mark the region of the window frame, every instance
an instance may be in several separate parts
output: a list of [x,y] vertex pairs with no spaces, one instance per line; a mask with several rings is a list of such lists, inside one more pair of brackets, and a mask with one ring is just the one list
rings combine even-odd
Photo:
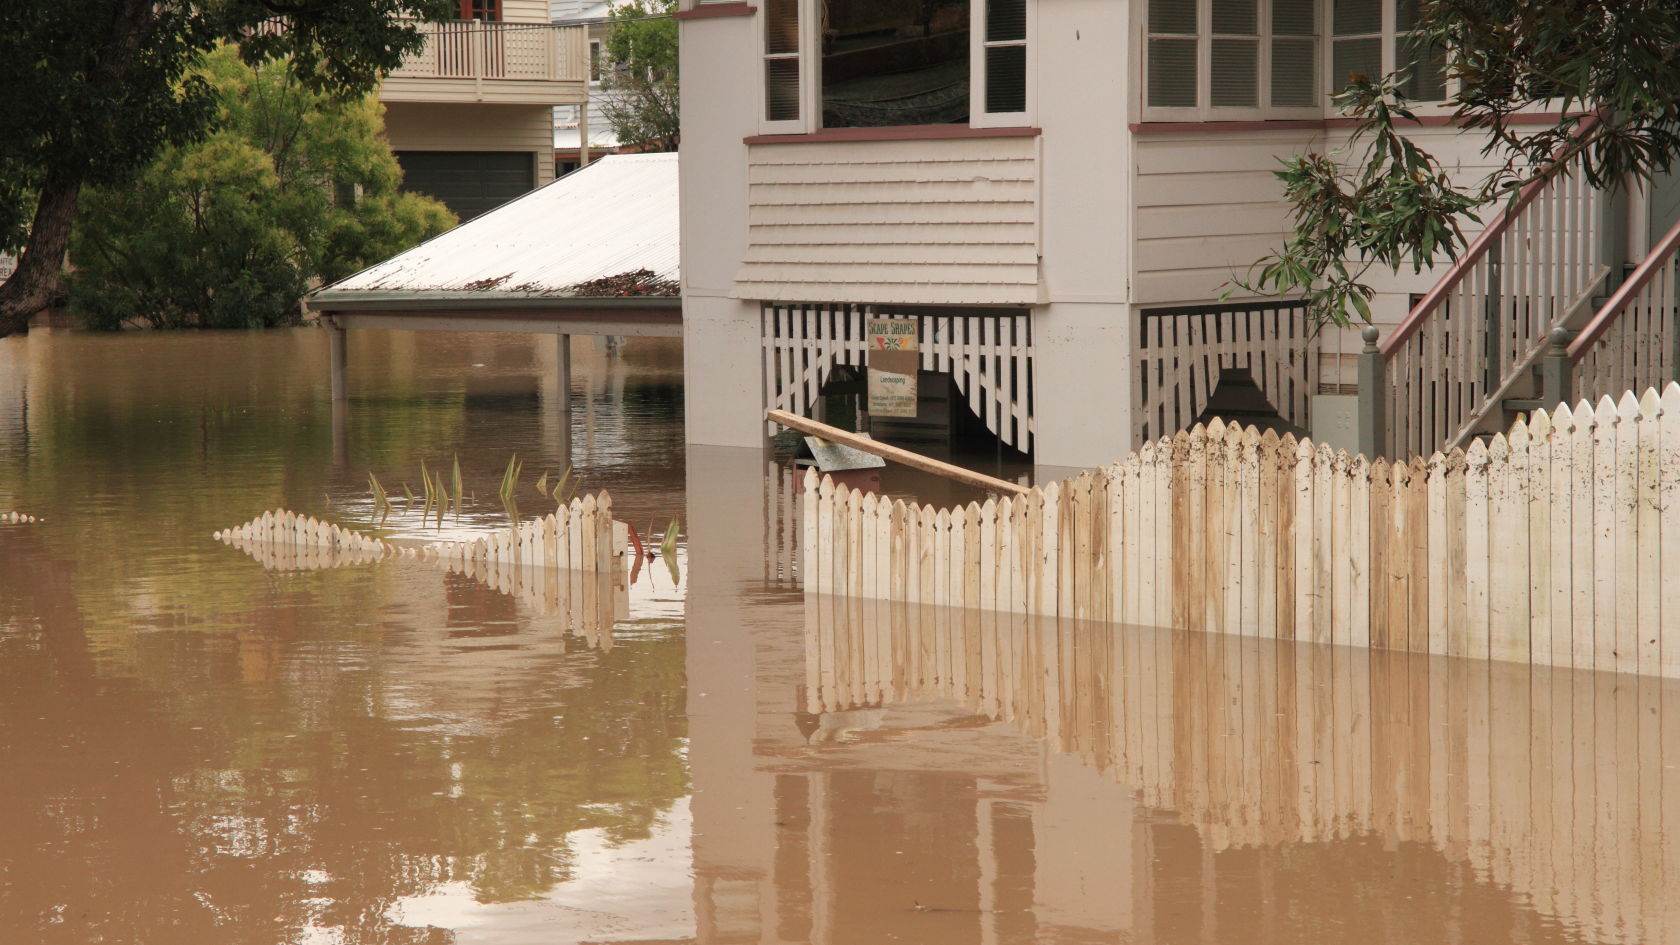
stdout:
[[[1036,111],[1035,50],[1037,46],[1037,0],[1025,0],[1026,40],[986,44],[985,26],[989,0],[970,0],[970,104],[967,128],[997,128],[1032,127]],[[759,3],[755,13],[755,36],[758,76],[756,96],[759,133],[763,135],[813,134],[822,131],[820,8],[820,0],[796,0],[799,19],[799,51],[795,54],[774,54],[775,58],[799,57],[800,113],[799,119],[768,120],[768,79],[765,63],[773,57],[768,51],[767,35],[769,22],[767,4]],[[997,113],[985,111],[985,51],[988,46],[1022,45],[1026,48],[1025,89],[1025,111]],[[923,127],[914,125],[880,126],[880,128]]]
[[[1255,35],[1213,34],[1212,0],[1196,0],[1196,34],[1157,34],[1149,31],[1149,0],[1143,0],[1137,4],[1136,33],[1139,37],[1137,83],[1140,93],[1139,112],[1147,122],[1201,122],[1316,119],[1324,117],[1324,106],[1271,106],[1273,42],[1276,35],[1295,40],[1309,38],[1298,34],[1274,34],[1273,0],[1256,0]],[[1196,106],[1150,106],[1149,57],[1150,39],[1196,40]],[[1212,104],[1212,49],[1214,40],[1252,40],[1257,43],[1255,76],[1256,106],[1217,106]],[[1314,44],[1314,99],[1322,95],[1325,87],[1324,62],[1326,47],[1324,26],[1328,0],[1314,3],[1315,31],[1311,37]]]
[[[1217,38],[1229,38],[1228,34],[1212,35],[1212,0],[1197,0],[1197,104],[1193,106],[1149,106],[1149,40],[1159,38],[1191,39],[1191,34],[1156,34],[1149,31],[1149,0],[1141,0],[1134,15],[1137,67],[1133,72],[1139,90],[1136,107],[1143,123],[1186,122],[1321,120],[1338,117],[1330,97],[1339,89],[1333,73],[1335,37],[1333,17],[1335,0],[1314,0],[1315,30],[1311,37],[1314,44],[1314,98],[1320,104],[1312,106],[1271,106],[1273,43],[1277,37],[1300,39],[1306,36],[1273,33],[1272,0],[1257,0],[1257,22],[1262,28],[1256,73],[1259,107],[1212,106],[1211,102],[1212,82],[1212,41]],[[1401,43],[1415,32],[1397,33],[1398,0],[1380,0],[1380,34],[1350,34],[1344,40],[1376,35],[1380,41],[1382,73],[1392,73],[1398,63]],[[1409,106],[1420,115],[1447,115],[1453,112],[1450,102],[1457,85],[1449,76],[1444,83],[1444,99],[1410,101]]]

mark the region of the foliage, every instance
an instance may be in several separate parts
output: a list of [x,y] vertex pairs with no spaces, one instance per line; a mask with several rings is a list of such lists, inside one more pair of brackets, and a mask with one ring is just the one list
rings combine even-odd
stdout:
[[[1379,79],[1354,75],[1335,103],[1358,124],[1345,147],[1327,154],[1314,152],[1286,159],[1278,174],[1292,209],[1292,231],[1281,250],[1258,261],[1233,286],[1261,294],[1299,296],[1309,300],[1308,317],[1315,325],[1350,324],[1353,314],[1370,321],[1368,301],[1375,291],[1361,279],[1373,267],[1420,269],[1457,257],[1466,245],[1461,224],[1553,169],[1582,173],[1593,186],[1608,188],[1670,170],[1680,152],[1680,7],[1669,0],[1428,0],[1421,9],[1421,48],[1448,48],[1448,76],[1458,87],[1450,103],[1454,122],[1487,135],[1483,153],[1496,159],[1494,171],[1468,185],[1454,184],[1433,157],[1406,139],[1398,127],[1416,120],[1401,94],[1406,70]],[[1513,117],[1537,111],[1556,117],[1538,126]]]
[[[226,41],[243,40],[239,54],[250,64],[282,59],[305,89],[338,97],[364,94],[424,41],[408,17],[436,20],[451,16],[451,0],[66,0],[55,3],[0,3],[0,86],[8,95],[0,115],[0,251],[24,250],[18,269],[0,288],[0,336],[21,329],[31,314],[53,301],[82,187],[117,187],[131,180],[166,148],[205,138],[218,112],[214,88],[191,72],[204,55]],[[258,30],[284,16],[286,28]]]
[[130,185],[92,189],[84,197],[71,249],[78,268],[69,278],[71,307],[91,327],[110,329],[139,323],[159,327],[268,327],[296,321],[300,296],[314,279],[334,280],[449,227],[454,216],[430,197],[397,193],[402,174],[382,135],[379,105],[371,96],[332,97],[310,89],[278,60],[251,67],[229,47],[214,52],[188,79],[213,89],[217,103],[216,131],[199,143],[168,147]]
[[658,152],[677,151],[680,135],[678,80],[678,28],[671,15],[676,9],[675,0],[628,0],[611,8],[612,29],[605,44],[602,111],[614,127],[622,147],[632,151]]

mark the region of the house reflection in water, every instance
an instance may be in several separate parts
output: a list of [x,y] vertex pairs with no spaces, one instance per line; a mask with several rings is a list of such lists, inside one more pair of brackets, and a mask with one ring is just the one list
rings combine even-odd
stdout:
[[[713,483],[747,482],[753,456],[693,448],[689,457],[692,561],[688,651],[699,941],[704,942],[1494,942],[1654,942],[1680,939],[1680,683],[1200,634],[1071,624],[785,594],[783,607],[766,607],[749,556],[720,554],[723,545],[777,529],[757,494],[733,499]],[[803,637],[786,631],[803,607]]]

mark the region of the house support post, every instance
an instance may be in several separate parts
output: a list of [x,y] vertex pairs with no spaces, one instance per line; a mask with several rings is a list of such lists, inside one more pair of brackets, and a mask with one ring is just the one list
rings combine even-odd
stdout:
[[1386,360],[1377,346],[1379,331],[1376,327],[1367,325],[1362,331],[1363,347],[1358,357],[1358,452],[1371,460],[1382,454],[1386,436],[1386,403],[1388,391],[1386,381]]
[[1541,394],[1547,411],[1554,410],[1558,404],[1571,402],[1573,393],[1573,362],[1568,354],[1567,349],[1575,333],[1560,326],[1551,330],[1549,337],[1550,345],[1541,362]]
[[555,386],[557,405],[562,414],[569,416],[570,412],[571,362],[571,339],[569,334],[561,333],[556,336],[556,365]]
[[346,332],[331,315],[321,319],[328,332],[329,348],[331,399],[334,405],[347,402],[347,353]]
[[579,106],[579,119],[578,123],[579,143],[579,169],[586,167],[590,160],[589,125],[588,102]]

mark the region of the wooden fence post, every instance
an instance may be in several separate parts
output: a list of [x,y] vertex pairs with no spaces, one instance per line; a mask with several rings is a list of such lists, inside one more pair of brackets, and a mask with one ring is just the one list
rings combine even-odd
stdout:
[[1386,380],[1386,360],[1377,347],[1380,331],[1374,326],[1367,325],[1362,331],[1363,347],[1358,358],[1358,428],[1357,451],[1372,460],[1384,452],[1387,437],[1386,414],[1388,391]]
[[1550,345],[1540,364],[1542,399],[1547,410],[1553,409],[1571,399],[1573,391],[1573,362],[1567,350],[1576,333],[1562,327],[1555,327],[1549,334]]

